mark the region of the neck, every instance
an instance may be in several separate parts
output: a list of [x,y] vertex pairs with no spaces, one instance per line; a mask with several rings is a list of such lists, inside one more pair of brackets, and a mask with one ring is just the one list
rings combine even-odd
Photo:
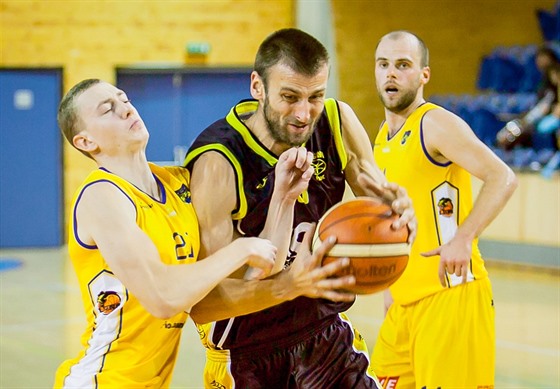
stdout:
[[385,116],[387,124],[389,128],[389,136],[393,135],[403,126],[405,122],[412,113],[421,105],[425,103],[425,99],[421,98],[417,99],[406,108],[398,112],[391,111],[385,108]]
[[133,158],[120,158],[116,157],[104,158],[100,158],[97,160],[98,166],[106,169],[112,173],[124,179],[132,184],[142,191],[146,193],[154,198],[159,199],[159,190],[157,184],[149,167],[145,154],[138,155]]

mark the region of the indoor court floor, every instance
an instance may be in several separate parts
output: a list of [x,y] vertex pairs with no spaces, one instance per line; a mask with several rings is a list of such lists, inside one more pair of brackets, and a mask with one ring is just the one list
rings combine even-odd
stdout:
[[[54,249],[18,250],[0,250],[0,388],[51,388],[55,370],[64,359],[75,356],[80,348],[79,339],[85,325],[77,283],[66,253],[66,247]],[[515,266],[489,261],[488,266],[493,284],[497,333],[497,356],[496,389],[560,389],[560,272],[556,270]],[[205,356],[194,327],[191,321],[185,326],[179,359],[176,367],[172,388],[202,388],[201,374]],[[371,350],[383,316],[382,294],[360,296],[348,314],[355,325],[364,336]]]

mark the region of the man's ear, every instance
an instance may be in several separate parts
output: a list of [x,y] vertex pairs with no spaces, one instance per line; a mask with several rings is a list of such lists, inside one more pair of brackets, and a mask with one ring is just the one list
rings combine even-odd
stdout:
[[83,131],[73,136],[73,144],[77,149],[85,152],[90,154],[94,154],[98,150],[98,146],[96,142],[92,139],[87,132]]
[[262,100],[265,98],[264,83],[262,79],[259,74],[255,71],[254,70],[251,74],[250,91],[252,97],[257,100]]
[[422,69],[421,79],[422,85],[426,85],[429,82],[431,74],[431,71],[429,66],[427,66]]

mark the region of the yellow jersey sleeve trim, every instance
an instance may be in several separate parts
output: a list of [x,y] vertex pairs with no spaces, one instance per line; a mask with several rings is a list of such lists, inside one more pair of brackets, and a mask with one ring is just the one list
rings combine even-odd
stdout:
[[191,161],[205,152],[210,151],[217,151],[224,155],[228,160],[234,169],[237,181],[237,185],[238,209],[233,212],[232,219],[237,220],[242,219],[247,214],[247,200],[244,191],[242,167],[232,152],[223,145],[216,143],[214,144],[209,144],[194,150],[186,156],[185,163],[186,167]]
[[338,105],[335,99],[329,98],[325,100],[325,108],[331,129],[335,141],[335,145],[341,161],[342,169],[343,171],[345,169],[347,162],[347,156],[344,145],[342,137],[341,121],[339,109]]
[[241,135],[245,143],[256,153],[267,161],[271,166],[275,166],[278,160],[277,158],[265,149],[258,143],[244,124],[240,120],[238,116],[249,112],[253,112],[257,109],[258,103],[255,101],[249,101],[238,104],[231,109],[226,118],[227,122]]

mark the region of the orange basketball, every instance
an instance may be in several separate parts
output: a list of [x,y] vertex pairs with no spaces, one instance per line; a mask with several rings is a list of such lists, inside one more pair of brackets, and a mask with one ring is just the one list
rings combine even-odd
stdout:
[[406,268],[409,256],[408,231],[407,226],[395,231],[390,225],[399,217],[389,206],[373,198],[359,197],[358,198],[336,204],[319,221],[312,246],[316,247],[329,236],[333,235],[337,237],[337,242],[323,259],[323,265],[342,257],[350,257],[350,265],[341,271],[340,275],[354,274],[357,283],[347,291],[359,294],[371,294],[387,288],[397,280]]

